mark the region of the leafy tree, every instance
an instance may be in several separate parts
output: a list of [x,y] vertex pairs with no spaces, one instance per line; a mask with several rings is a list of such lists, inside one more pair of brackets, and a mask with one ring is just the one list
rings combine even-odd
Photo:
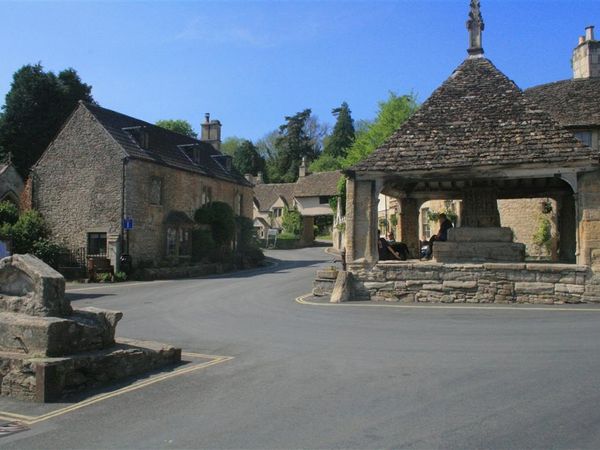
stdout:
[[400,96],[391,91],[387,100],[379,103],[379,110],[376,119],[368,125],[361,124],[362,130],[357,133],[356,140],[349,150],[348,154],[343,163],[344,167],[348,167],[362,160],[380,146],[417,110],[418,106],[416,98],[413,94]]
[[233,165],[241,174],[245,174],[249,173],[256,176],[258,172],[264,172],[265,168],[265,161],[258,152],[258,151],[251,141],[247,140],[243,140],[241,144],[238,146],[233,155]]
[[12,154],[12,160],[22,176],[27,176],[32,165],[36,162],[58,132],[69,115],[75,108],[79,100],[94,103],[91,93],[92,87],[82,82],[76,71],[71,68],[62,71],[57,75],[50,71],[46,72],[39,63],[34,65],[25,65],[14,73],[10,91],[6,94],[5,103],[0,114],[0,156]]
[[194,130],[192,126],[188,121],[181,119],[166,119],[164,120],[160,120],[156,122],[156,125],[162,128],[188,136],[193,138],[197,138],[198,134]]
[[245,139],[234,136],[225,139],[221,144],[220,151],[225,154],[233,157],[236,150],[244,141]]
[[285,116],[286,123],[279,128],[279,135],[275,142],[276,149],[276,153],[272,159],[270,166],[270,173],[271,181],[276,182],[295,182],[298,177],[298,171],[302,158],[306,157],[310,160],[314,159],[317,153],[314,144],[307,132],[306,126],[311,113],[311,109],[306,109],[292,116]]
[[285,232],[291,234],[295,235],[299,235],[302,229],[302,217],[296,208],[291,209],[285,206],[282,217],[282,227]]
[[339,157],[335,157],[329,154],[323,153],[317,159],[310,164],[309,168],[311,172],[325,172],[330,171],[339,170],[343,168],[343,159]]
[[8,201],[0,202],[0,225],[5,224],[14,225],[17,221],[19,216],[19,212],[17,207],[12,203]]
[[323,154],[335,158],[343,158],[347,156],[347,151],[351,146],[355,139],[355,133],[354,122],[351,116],[351,112],[347,103],[343,102],[340,107],[333,109],[332,113],[337,119],[331,135],[326,141]]

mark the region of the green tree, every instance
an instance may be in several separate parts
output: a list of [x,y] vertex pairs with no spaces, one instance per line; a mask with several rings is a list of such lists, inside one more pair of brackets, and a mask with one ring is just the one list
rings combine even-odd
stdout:
[[192,126],[188,121],[181,119],[164,119],[156,122],[156,125],[162,128],[181,134],[194,138],[197,138],[198,134],[196,133]]
[[310,164],[309,168],[310,172],[325,172],[330,171],[339,170],[343,168],[343,159],[339,157],[335,157],[326,153],[322,153],[317,159]]
[[233,157],[236,150],[245,140],[245,139],[234,136],[225,139],[221,144],[220,151],[225,154]]
[[362,160],[385,142],[418,108],[416,98],[413,94],[400,96],[390,91],[388,99],[379,103],[379,110],[376,119],[368,125],[362,124],[354,142],[348,151],[348,154],[343,163],[344,167],[348,167]]
[[25,65],[14,73],[10,91],[6,94],[5,103],[0,114],[0,157],[10,154],[15,165],[23,177],[27,176],[29,171],[56,135],[67,118],[77,105],[78,100],[94,103],[91,93],[92,87],[82,82],[76,71],[71,68],[62,71],[57,75],[50,71],[46,72],[40,63],[33,65]]
[[302,217],[296,208],[291,209],[285,206],[282,217],[282,227],[285,232],[291,234],[295,235],[299,235],[302,229]]
[[310,160],[314,159],[317,153],[306,128],[307,122],[311,115],[311,109],[306,109],[292,116],[285,116],[286,123],[279,127],[279,135],[275,142],[276,149],[276,153],[270,162],[270,177],[272,182],[295,182],[298,177],[298,171],[302,158],[305,157]]
[[332,110],[332,114],[337,118],[331,136],[326,140],[323,155],[327,155],[336,158],[345,158],[348,150],[355,140],[355,133],[354,122],[351,116],[351,112],[347,103],[343,102],[341,106]]
[[258,151],[252,142],[248,140],[244,140],[236,149],[233,155],[233,165],[242,175],[249,174],[256,176],[258,172],[264,172],[265,168],[265,161],[258,152]]

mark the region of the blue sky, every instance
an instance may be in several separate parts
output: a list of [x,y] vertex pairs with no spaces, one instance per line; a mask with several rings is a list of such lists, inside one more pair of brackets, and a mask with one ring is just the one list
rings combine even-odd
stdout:
[[[70,66],[76,69],[83,80],[93,86],[93,96],[102,106],[152,122],[175,117],[188,120],[197,130],[205,112],[222,121],[224,137],[235,135],[255,140],[282,124],[283,117],[310,107],[321,120],[332,123],[331,109],[347,100],[355,119],[373,119],[379,102],[392,90],[400,94],[415,92],[423,102],[466,57],[467,37],[465,26],[469,0],[409,1],[238,1],[6,2],[0,1],[0,97],[4,99],[15,70],[25,64],[41,62],[46,69],[57,71]],[[586,25],[597,25],[600,37],[600,0],[482,0],[482,10],[485,22],[484,43],[485,55],[522,88],[571,77],[570,55]]]

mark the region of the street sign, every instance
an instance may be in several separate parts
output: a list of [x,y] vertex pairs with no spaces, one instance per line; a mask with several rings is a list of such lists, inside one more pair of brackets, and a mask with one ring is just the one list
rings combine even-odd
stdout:
[[133,219],[131,218],[127,218],[123,219],[123,229],[128,230],[134,229],[133,228]]

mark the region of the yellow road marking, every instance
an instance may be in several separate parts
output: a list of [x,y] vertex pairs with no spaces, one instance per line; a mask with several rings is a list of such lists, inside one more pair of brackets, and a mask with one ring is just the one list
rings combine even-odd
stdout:
[[144,282],[128,283],[106,283],[99,286],[89,287],[83,288],[67,289],[65,293],[93,290],[103,289],[107,288],[126,287],[151,286],[157,284],[168,283],[174,280],[161,280],[159,281]]
[[123,394],[137,390],[167,379],[182,375],[235,359],[229,356],[206,355],[197,353],[187,352],[182,352],[183,356],[212,359],[211,361],[177,369],[171,372],[160,375],[153,376],[149,379],[140,381],[112,392],[98,395],[82,401],[39,416],[30,416],[0,411],[0,418],[12,420],[16,419],[27,425],[32,425],[94,404]]
[[523,310],[528,311],[558,311],[581,312],[600,312],[600,308],[559,307],[551,305],[535,307],[507,306],[478,306],[461,304],[449,305],[438,305],[434,304],[424,305],[396,304],[357,303],[350,302],[338,303],[324,303],[307,301],[306,298],[312,297],[312,294],[306,294],[295,299],[297,303],[305,305],[331,307],[368,307],[391,308],[418,309],[447,309],[462,310],[466,309],[473,310],[504,310],[519,311]]

